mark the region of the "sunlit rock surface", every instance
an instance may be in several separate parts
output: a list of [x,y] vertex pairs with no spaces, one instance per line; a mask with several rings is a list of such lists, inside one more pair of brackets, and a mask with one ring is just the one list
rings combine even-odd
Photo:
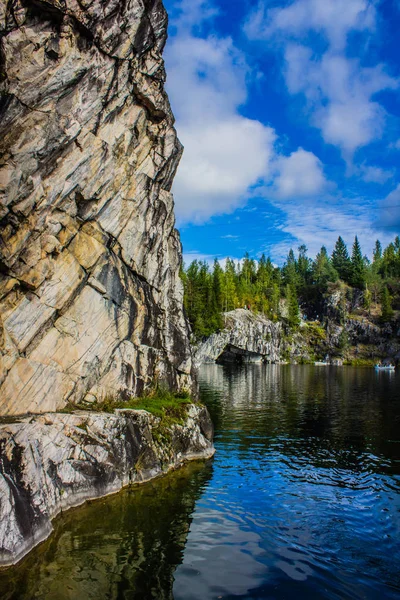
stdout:
[[325,322],[302,320],[297,330],[290,329],[284,317],[278,322],[273,322],[263,316],[244,309],[237,309],[223,314],[224,328],[220,331],[197,343],[194,349],[194,359],[197,366],[206,363],[237,363],[241,364],[263,362],[274,363],[287,362],[296,363],[322,361],[326,364],[338,365],[343,364],[344,360],[350,361],[365,360],[372,362],[379,360],[392,362],[400,360],[400,333],[390,324],[379,326],[366,318],[350,314],[341,320],[336,309],[324,317]]
[[282,323],[275,323],[246,309],[237,309],[224,314],[224,329],[220,332],[212,335],[195,348],[195,361],[197,365],[209,362],[258,362],[262,361],[279,362],[283,333]]
[[179,277],[181,250],[179,236],[174,227],[173,201],[170,190],[182,149],[176,135],[168,99],[164,91],[165,72],[161,55],[166,39],[167,16],[160,0],[133,0],[129,2],[77,2],[73,0],[0,1],[0,352],[0,414],[53,411],[69,403],[115,393],[138,394],[156,380],[164,380],[173,388],[192,387],[192,366],[186,323],[182,309],[182,287]]
[[24,556],[30,549],[49,536],[52,530],[51,520],[61,511],[80,504],[86,500],[104,496],[117,491],[129,484],[143,482],[166,472],[189,460],[212,457],[214,450],[212,441],[213,427],[206,408],[193,404],[188,407],[187,416],[182,424],[165,425],[156,417],[145,411],[119,410],[113,414],[84,412],[80,411],[72,414],[48,413],[39,416],[22,418],[13,423],[0,425],[0,565],[11,565]]

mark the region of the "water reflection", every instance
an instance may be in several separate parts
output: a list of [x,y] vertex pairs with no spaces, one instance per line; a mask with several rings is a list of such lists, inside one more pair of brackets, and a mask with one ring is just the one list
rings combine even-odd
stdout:
[[267,366],[226,367],[210,365],[203,368],[201,374],[202,395],[211,409],[217,427],[216,448],[213,477],[197,505],[182,564],[177,568],[174,595],[176,600],[208,598],[394,598],[400,598],[399,560],[400,506],[400,452],[398,379],[377,377],[373,370]]
[[263,365],[229,366],[206,365],[200,373],[202,399],[210,408],[216,427],[216,458],[210,463],[193,465],[144,487],[109,498],[73,512],[58,520],[55,535],[17,568],[0,573],[1,598],[12,599],[160,599],[191,600],[270,599],[279,600],[400,598],[400,416],[399,373],[392,376],[366,369]]
[[52,537],[34,551],[17,567],[0,572],[0,597],[6,599],[31,600],[37,598],[49,600],[118,599],[172,599],[173,574],[176,567],[182,560],[185,543],[195,503],[211,475],[212,463],[194,463],[164,478],[105,499],[67,513],[56,521],[56,530]]

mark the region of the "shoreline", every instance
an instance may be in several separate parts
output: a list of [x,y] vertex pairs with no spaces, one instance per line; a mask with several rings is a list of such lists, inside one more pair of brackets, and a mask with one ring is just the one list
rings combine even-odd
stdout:
[[53,521],[62,513],[90,502],[115,494],[128,487],[146,483],[179,468],[190,461],[211,459],[215,452],[212,440],[213,428],[207,409],[199,404],[189,404],[183,423],[161,427],[160,419],[143,410],[121,409],[111,413],[98,413],[81,411],[73,413],[49,413],[23,418],[17,423],[0,425],[0,568],[5,569],[16,565],[34,548],[46,540],[54,530]]

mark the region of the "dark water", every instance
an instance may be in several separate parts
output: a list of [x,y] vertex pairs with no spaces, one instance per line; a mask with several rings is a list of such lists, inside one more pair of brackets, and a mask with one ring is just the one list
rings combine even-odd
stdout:
[[71,512],[56,521],[55,534],[17,567],[0,573],[1,598],[87,599],[148,598],[184,600],[231,599],[357,599],[400,598],[400,374],[376,373],[371,369],[249,365],[241,368],[210,365],[201,370],[202,399],[209,407],[216,425],[216,455],[214,461],[194,464],[165,478]]

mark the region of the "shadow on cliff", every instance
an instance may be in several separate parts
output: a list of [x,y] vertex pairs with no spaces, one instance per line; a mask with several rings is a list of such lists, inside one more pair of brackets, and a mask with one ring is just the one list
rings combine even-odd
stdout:
[[146,599],[172,600],[175,568],[182,562],[187,538],[195,506],[212,474],[212,461],[192,463],[164,477],[137,488],[127,489],[116,495],[90,503],[58,518],[55,523],[55,530],[51,538],[35,549],[19,565],[0,572],[0,588],[2,600],[29,600],[39,598],[48,600],[105,599]]

